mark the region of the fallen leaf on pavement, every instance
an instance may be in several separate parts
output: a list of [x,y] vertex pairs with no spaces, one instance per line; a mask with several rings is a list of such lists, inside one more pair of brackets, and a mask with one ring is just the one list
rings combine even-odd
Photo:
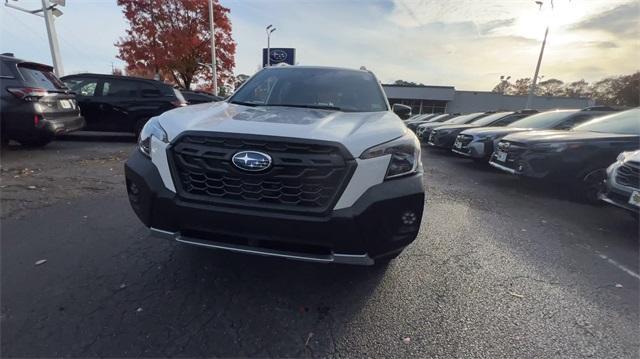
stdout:
[[509,294],[515,297],[520,298],[524,298],[524,296],[520,294],[513,292],[509,292]]
[[36,267],[37,266],[41,265],[47,262],[47,259],[41,259],[35,262]]
[[410,344],[411,340],[411,338],[410,337],[406,337],[402,339],[403,343],[406,344]]
[[614,287],[618,288],[622,288],[624,286],[622,284],[618,283],[614,285],[616,286]]

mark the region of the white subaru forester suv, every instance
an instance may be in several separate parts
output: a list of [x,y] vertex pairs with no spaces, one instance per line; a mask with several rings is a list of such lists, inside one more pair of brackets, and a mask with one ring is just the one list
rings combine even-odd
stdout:
[[169,111],[148,121],[141,132],[138,147],[125,164],[127,190],[132,208],[153,235],[197,246],[309,261],[369,265],[394,258],[415,239],[420,227],[424,203],[423,177],[419,141],[397,115],[407,115],[407,106],[394,106],[392,111],[377,78],[370,71],[335,68],[290,66],[265,68],[244,83],[227,101],[189,106]]

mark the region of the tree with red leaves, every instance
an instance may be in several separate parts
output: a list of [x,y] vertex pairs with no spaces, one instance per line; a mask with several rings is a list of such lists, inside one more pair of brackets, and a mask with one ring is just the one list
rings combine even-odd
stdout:
[[[192,83],[197,83],[204,87],[212,88],[212,72],[200,63],[211,63],[211,48],[209,20],[208,0],[117,0],[118,5],[123,7],[123,12],[130,26],[125,37],[115,44],[119,49],[118,57],[127,63],[127,73],[145,77],[160,76],[163,80],[171,82],[182,88],[189,89]],[[232,28],[228,15],[230,10],[222,6],[216,1],[214,5],[216,52],[216,61],[219,87],[233,77],[234,59],[236,44],[231,36]]]

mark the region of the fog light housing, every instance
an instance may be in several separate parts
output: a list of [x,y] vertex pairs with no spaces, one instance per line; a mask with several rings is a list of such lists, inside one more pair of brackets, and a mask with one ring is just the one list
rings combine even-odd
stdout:
[[411,211],[407,211],[403,213],[401,217],[402,223],[405,225],[411,225],[415,224],[417,220],[417,215],[413,212]]

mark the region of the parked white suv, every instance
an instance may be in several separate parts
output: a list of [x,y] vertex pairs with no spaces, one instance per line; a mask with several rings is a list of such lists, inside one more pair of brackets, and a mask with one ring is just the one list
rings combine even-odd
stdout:
[[294,66],[263,69],[250,79],[227,101],[197,105],[172,110],[151,119],[141,131],[138,150],[133,153],[125,165],[127,189],[132,207],[143,223],[156,235],[198,246],[311,261],[369,265],[395,257],[416,238],[422,217],[424,197],[419,141],[397,115],[406,116],[407,107],[395,106],[392,112],[378,80],[370,71],[335,68]]

